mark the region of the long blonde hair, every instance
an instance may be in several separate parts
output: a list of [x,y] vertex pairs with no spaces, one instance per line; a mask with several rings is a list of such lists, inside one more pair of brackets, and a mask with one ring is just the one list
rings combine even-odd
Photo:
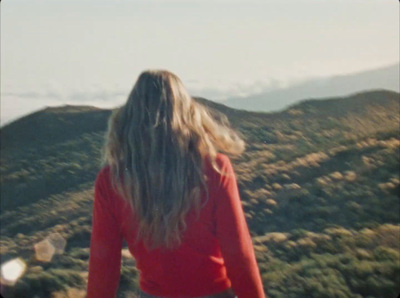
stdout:
[[226,117],[219,115],[218,120],[202,105],[193,100],[178,77],[169,71],[161,70],[152,70],[141,73],[125,104],[114,112],[110,118],[103,154],[103,162],[110,166],[113,186],[130,204],[139,220],[138,239],[143,239],[148,247],[154,248],[159,247],[173,248],[181,243],[182,232],[186,229],[185,216],[192,206],[198,212],[201,207],[201,189],[207,191],[204,173],[204,159],[209,159],[214,168],[218,170],[215,160],[218,151],[236,155],[241,154],[244,149],[244,143],[237,133],[229,127]]

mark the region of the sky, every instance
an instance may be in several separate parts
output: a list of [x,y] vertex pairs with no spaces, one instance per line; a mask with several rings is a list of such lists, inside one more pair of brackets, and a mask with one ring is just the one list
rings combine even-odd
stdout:
[[2,0],[1,7],[1,125],[46,106],[57,106],[66,104],[87,105],[109,108],[123,104],[141,71],[154,68],[170,70],[178,75],[193,96],[199,96],[218,101],[233,97],[244,96],[284,87],[309,78],[347,74],[394,64],[399,62],[399,2],[394,0],[183,0]]

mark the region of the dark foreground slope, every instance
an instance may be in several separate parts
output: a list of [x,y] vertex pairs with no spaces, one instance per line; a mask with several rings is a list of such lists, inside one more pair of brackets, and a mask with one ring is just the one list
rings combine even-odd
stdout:
[[[266,291],[272,297],[395,297],[400,291],[400,279],[399,124],[400,119],[399,93],[384,91],[376,91],[339,98],[302,102],[281,113],[268,114],[239,111],[201,99],[199,101],[225,114],[246,139],[248,146],[244,155],[233,161],[237,176],[244,208],[255,246],[258,261]],[[54,292],[69,288],[71,298],[82,296],[86,278],[90,232],[93,182],[100,165],[100,150],[110,111],[86,107],[47,108],[1,128],[1,261],[20,256],[29,266],[23,278],[12,288],[7,289],[8,297],[50,297]],[[65,254],[55,256],[50,264],[34,260],[32,246],[53,232],[59,232],[67,241]],[[124,254],[119,298],[135,291],[138,277],[131,258]]]

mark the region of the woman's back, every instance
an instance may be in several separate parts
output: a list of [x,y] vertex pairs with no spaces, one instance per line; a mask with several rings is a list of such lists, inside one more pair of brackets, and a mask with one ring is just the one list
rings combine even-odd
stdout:
[[114,297],[119,283],[122,239],[126,240],[140,272],[140,285],[143,292],[160,297],[194,297],[205,296],[227,290],[231,285],[239,297],[263,297],[262,284],[255,259],[251,240],[242,209],[234,173],[228,157],[217,152],[221,151],[238,155],[244,150],[244,143],[224,118],[215,119],[206,108],[195,102],[186,91],[178,77],[167,71],[148,71],[141,74],[130,95],[126,104],[114,112],[110,119],[104,154],[104,165],[96,180],[89,268],[88,297]]
[[[101,241],[106,241],[102,246],[99,242],[91,251],[91,258],[98,252],[101,258],[101,250],[104,246],[116,243],[114,248],[108,247],[117,254],[121,251],[120,241],[105,240],[109,237],[125,238],[131,252],[135,258],[137,267],[140,272],[140,286],[143,291],[156,296],[175,297],[192,297],[209,295],[223,291],[231,286],[239,297],[263,297],[260,279],[251,241],[243,214],[234,174],[229,159],[220,153],[216,160],[221,169],[226,175],[216,172],[211,165],[206,163],[205,170],[208,181],[209,196],[207,201],[206,195],[202,193],[202,199],[206,202],[198,217],[194,209],[188,212],[186,219],[187,228],[183,236],[183,240],[180,246],[172,250],[160,248],[149,250],[143,241],[136,241],[137,227],[137,222],[130,206],[111,187],[109,167],[103,168],[96,181],[96,195],[95,204],[106,207],[107,213],[97,217],[97,226],[92,227],[100,234],[91,237],[99,237]],[[118,265],[110,262],[103,268],[99,268],[92,259],[93,266],[91,270],[115,272],[113,276],[108,274],[107,279],[119,279],[119,268],[111,268]],[[104,276],[99,276],[100,280],[89,280],[90,284],[105,285],[111,280],[103,280]],[[97,288],[95,292],[100,293],[116,289],[103,289]],[[115,221],[112,225],[115,230],[110,230],[110,224]],[[92,242],[98,242],[97,238],[92,238]],[[112,296],[114,292],[109,292]]]

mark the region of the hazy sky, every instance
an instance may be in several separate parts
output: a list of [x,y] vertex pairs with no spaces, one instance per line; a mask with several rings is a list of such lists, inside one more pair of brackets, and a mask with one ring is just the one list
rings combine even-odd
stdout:
[[399,61],[399,3],[395,0],[241,0],[180,0],[3,0],[1,4],[1,123],[45,106],[67,104],[86,104],[104,107],[112,107],[124,102],[138,75],[142,70],[150,68],[163,68],[173,71],[181,78],[192,94],[218,100],[240,95],[250,94],[290,84],[295,81],[313,77],[343,74],[390,65]]

